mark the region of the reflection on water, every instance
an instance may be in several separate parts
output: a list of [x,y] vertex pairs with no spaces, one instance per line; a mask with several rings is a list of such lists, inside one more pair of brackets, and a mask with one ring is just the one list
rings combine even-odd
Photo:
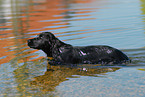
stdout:
[[[0,65],[0,96],[20,96],[24,97],[29,96],[59,96],[65,92],[60,90],[68,89],[61,85],[67,85],[72,79],[79,84],[84,83],[83,89],[86,89],[85,84],[88,80],[89,81],[95,84],[100,80],[100,84],[104,84],[109,89],[94,85],[93,84],[92,88],[102,89],[108,91],[112,87],[117,88],[118,92],[106,92],[111,97],[117,93],[118,95],[122,93],[121,90],[126,90],[122,95],[127,96],[127,95],[131,96],[133,95],[127,93],[131,91],[127,88],[132,88],[134,95],[140,94],[140,96],[145,95],[144,88],[144,78],[142,78],[142,74],[144,74],[145,58],[145,35],[144,37],[145,27],[144,23],[145,17],[145,0],[129,0],[123,1],[109,0],[0,0]],[[120,49],[128,55],[132,59],[132,63],[127,66],[121,68],[113,67],[99,68],[95,66],[91,68],[91,65],[84,68],[75,68],[61,67],[57,66],[53,67],[47,71],[47,65],[46,55],[41,51],[35,50],[28,47],[26,43],[28,39],[34,37],[43,31],[51,31],[61,40],[76,46],[91,45],[109,45]],[[120,86],[110,83],[111,86],[109,87],[107,83],[105,84],[104,80],[107,81],[102,77],[97,76],[101,73],[108,74],[104,77],[108,80],[112,82],[117,81],[113,77],[118,76],[120,77],[119,82],[122,80],[128,80],[126,87],[120,87],[124,85],[123,81]],[[88,95],[92,96],[96,96],[105,95],[100,92],[96,95],[96,89],[90,91],[93,95],[87,94],[87,90],[83,91],[76,88],[74,91]],[[75,93],[66,92],[65,96],[69,95],[70,96]],[[128,83],[132,80],[134,80],[133,87]],[[82,76],[87,76],[82,82],[80,81]],[[111,80],[109,74],[114,74]],[[106,73],[111,71],[113,73]],[[71,83],[73,88],[74,84]],[[120,74],[116,73],[120,71]],[[75,77],[81,77],[76,79]],[[93,81],[95,79],[98,81]],[[124,70],[128,72],[122,71]]]
[[34,78],[34,79],[31,83],[32,85],[36,85],[40,87],[42,87],[42,91],[54,91],[55,87],[61,83],[62,82],[68,80],[67,78],[79,78],[79,76],[87,76],[100,77],[96,74],[99,74],[109,72],[113,72],[119,69],[120,68],[115,67],[117,68],[94,68],[96,69],[90,68],[70,68],[59,66],[48,66],[47,70],[44,75],[39,76]]

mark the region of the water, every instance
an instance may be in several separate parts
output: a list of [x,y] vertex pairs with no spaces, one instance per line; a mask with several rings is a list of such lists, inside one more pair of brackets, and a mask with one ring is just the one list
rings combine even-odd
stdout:
[[[144,76],[145,70],[145,28],[145,1],[143,0],[74,0],[0,0],[0,65],[0,96],[3,97],[49,97],[97,97],[145,97],[145,80]],[[98,45],[109,45],[116,48],[120,49],[129,56],[130,59],[132,59],[132,63],[126,66],[110,67],[99,67],[95,65],[82,65],[77,68],[69,68],[56,66],[52,67],[54,71],[51,70],[47,71],[49,65],[47,61],[46,56],[42,51],[31,49],[27,46],[27,40],[34,37],[44,31],[49,31],[54,33],[59,39],[75,46]]]

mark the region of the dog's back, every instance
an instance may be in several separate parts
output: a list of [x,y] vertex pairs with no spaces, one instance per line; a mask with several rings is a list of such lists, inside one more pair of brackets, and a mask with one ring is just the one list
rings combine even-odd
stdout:
[[60,55],[55,57],[57,62],[57,58],[60,62],[65,63],[71,63],[76,64],[76,63],[93,64],[121,64],[126,62],[130,60],[124,53],[119,50],[109,46],[98,45],[100,46],[91,46],[79,47],[75,47],[71,46],[67,47],[59,48],[61,51]]
[[98,45],[100,46],[94,46],[78,47],[74,48],[79,50],[78,51],[80,55],[80,57],[82,57],[83,64],[84,63],[91,63],[95,64],[93,63],[97,64],[95,63],[104,64],[109,64],[111,63],[116,64],[120,64],[125,63],[125,62],[130,60],[124,53],[119,50],[109,46]]

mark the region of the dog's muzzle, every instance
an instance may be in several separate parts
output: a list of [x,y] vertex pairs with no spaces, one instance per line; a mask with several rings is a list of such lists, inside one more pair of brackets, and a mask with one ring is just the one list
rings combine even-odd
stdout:
[[31,48],[35,47],[34,46],[33,39],[29,39],[28,41],[27,39],[28,46]]

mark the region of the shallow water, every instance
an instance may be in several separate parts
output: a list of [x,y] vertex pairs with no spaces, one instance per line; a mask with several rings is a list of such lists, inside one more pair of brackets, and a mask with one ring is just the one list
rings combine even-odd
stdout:
[[[29,96],[36,97],[47,97],[51,96],[66,97],[132,97],[145,97],[145,79],[144,75],[145,71],[145,13],[145,0],[125,0],[121,1],[117,0],[0,0],[0,69],[0,96],[3,97],[7,96],[12,97],[25,97]],[[54,33],[59,39],[75,46],[98,45],[109,45],[116,48],[120,49],[132,59],[132,63],[126,66],[102,67],[95,65],[87,64],[89,65],[81,65],[78,67],[72,68],[56,66],[52,67],[55,71],[49,70],[49,65],[47,61],[46,56],[42,51],[32,49],[27,46],[27,40],[34,37],[44,31],[49,31]]]

